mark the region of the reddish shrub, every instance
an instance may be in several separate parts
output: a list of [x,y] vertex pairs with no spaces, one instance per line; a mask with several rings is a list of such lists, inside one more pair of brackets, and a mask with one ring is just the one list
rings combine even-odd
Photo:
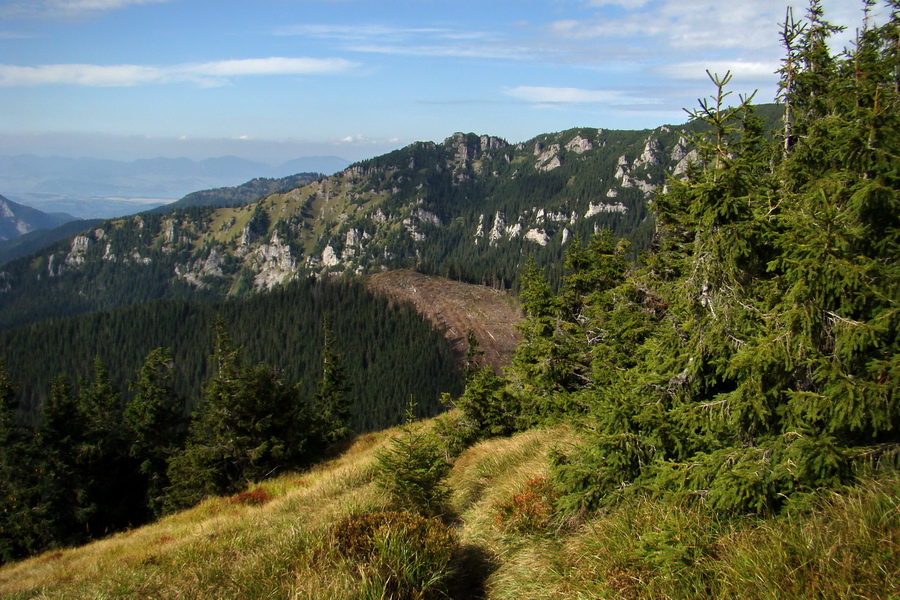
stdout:
[[229,503],[245,506],[256,506],[265,504],[274,499],[273,496],[261,488],[258,487],[249,491],[241,492],[229,498]]
[[494,520],[503,531],[516,531],[525,533],[542,531],[549,526],[555,513],[554,504],[557,497],[557,493],[545,477],[538,477],[526,482],[523,491],[513,495],[507,500],[496,504]]

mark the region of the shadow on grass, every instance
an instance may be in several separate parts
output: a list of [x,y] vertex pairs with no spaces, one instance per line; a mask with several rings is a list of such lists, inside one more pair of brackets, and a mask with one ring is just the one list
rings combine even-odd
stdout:
[[449,597],[455,600],[471,599],[475,600],[485,598],[487,594],[485,586],[488,578],[500,566],[497,557],[482,547],[472,544],[465,544],[460,546],[454,562],[453,574],[447,583]]

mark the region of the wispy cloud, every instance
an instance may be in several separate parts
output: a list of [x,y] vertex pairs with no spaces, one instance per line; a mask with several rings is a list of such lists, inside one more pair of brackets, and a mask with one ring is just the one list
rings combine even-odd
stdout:
[[0,17],[11,18],[77,18],[114,10],[122,9],[129,6],[169,2],[173,0],[22,0],[12,2],[0,8]]
[[604,90],[563,87],[519,86],[505,91],[506,95],[531,103],[542,106],[585,104],[623,105],[646,104],[658,104],[656,99],[634,96],[620,90]]
[[626,11],[612,12],[601,10],[592,18],[581,20],[562,20],[550,23],[547,30],[554,36],[580,40],[594,40],[604,43],[616,44],[625,39],[638,46],[651,46],[659,53],[660,46],[695,51],[706,49],[738,48],[749,49],[770,46],[779,19],[784,17],[784,0],[761,0],[740,4],[728,4],[715,0],[656,0],[652,2],[625,3],[621,2],[591,2],[599,8],[611,4],[627,7]]
[[494,59],[520,60],[534,57],[530,49],[513,46],[489,45],[448,44],[420,45],[378,44],[352,44],[347,49],[356,52],[402,56],[459,58],[475,59],[479,58]]
[[267,57],[269,58],[224,60],[180,67],[184,72],[202,75],[230,77],[234,76],[261,75],[289,75],[322,74],[333,73],[347,70],[357,64],[341,58],[303,58]]
[[770,61],[718,60],[714,61],[689,61],[667,65],[659,71],[665,74],[669,78],[687,81],[709,81],[708,72],[722,76],[729,72],[738,80],[746,84],[752,84],[758,82],[768,82],[772,80],[775,72],[779,67],[779,63],[775,61]]
[[355,52],[405,56],[465,58],[511,59],[534,58],[530,49],[507,39],[505,35],[493,32],[443,27],[401,27],[380,24],[346,25],[300,24],[280,28],[275,31],[275,35],[290,35],[337,41],[342,44],[344,50]]
[[188,63],[169,66],[69,64],[42,65],[33,67],[0,64],[0,86],[8,87],[50,85],[74,85],[92,87],[119,87],[187,82],[206,87],[226,85],[232,77],[271,75],[312,75],[342,72],[355,67],[356,63],[338,58],[298,58],[271,57],[255,59],[239,59],[200,63]]
[[400,27],[378,24],[350,25],[300,24],[281,27],[275,30],[275,35],[292,36],[305,36],[323,39],[354,40],[385,39],[407,38],[413,36],[444,36],[452,33],[450,29],[429,27]]

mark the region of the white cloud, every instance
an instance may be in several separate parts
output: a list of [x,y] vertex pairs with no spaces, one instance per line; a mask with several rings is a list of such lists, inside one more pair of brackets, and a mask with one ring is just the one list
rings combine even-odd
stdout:
[[153,67],[134,65],[112,65],[108,66],[84,64],[69,64],[43,65],[35,67],[26,67],[0,64],[0,85],[5,87],[56,84],[65,84],[100,87],[111,86],[128,86],[161,82],[166,76],[165,70]]
[[232,76],[257,75],[294,75],[332,73],[347,70],[355,65],[348,60],[337,58],[318,59],[314,58],[300,58],[271,57],[255,59],[239,59],[220,61],[184,66],[186,72],[203,75],[227,77]]
[[475,30],[458,30],[441,27],[400,27],[379,24],[351,25],[302,24],[283,27],[276,30],[275,35],[291,35],[336,40],[345,44],[345,49],[354,52],[410,56],[505,59],[532,58],[533,54],[510,42],[502,34]]
[[26,18],[76,18],[113,10],[121,9],[136,5],[163,3],[172,0],[22,0],[9,3],[0,9],[0,16]]
[[663,74],[672,79],[691,81],[697,80],[708,81],[707,71],[723,76],[729,71],[735,80],[745,84],[770,82],[775,78],[774,74],[779,67],[779,63],[775,61],[771,62],[763,61],[753,62],[738,60],[719,60],[717,61],[690,61],[667,65],[658,70]]
[[95,87],[117,87],[188,82],[203,86],[225,85],[231,77],[261,75],[305,75],[335,73],[353,68],[356,64],[343,59],[333,58],[329,59],[269,57],[270,58],[229,60],[195,64],[184,64],[168,66],[68,64],[45,65],[30,67],[0,64],[0,86],[9,87],[59,84]]
[[507,95],[524,101],[541,105],[592,104],[623,105],[646,104],[656,104],[658,100],[650,98],[633,97],[620,90],[597,90],[568,87],[519,86],[505,91]]
[[282,27],[275,30],[275,35],[289,35],[346,40],[362,40],[374,38],[382,39],[414,36],[419,35],[434,36],[453,35],[450,30],[443,28],[431,28],[427,27],[413,28],[398,27],[378,24],[356,25],[338,25],[302,24]]
[[71,11],[85,11],[112,10],[122,8],[131,5],[137,5],[166,2],[170,0],[48,0],[45,4],[58,10]]
[[[587,4],[598,9],[592,18],[580,20],[562,20],[550,23],[546,29],[553,35],[570,39],[593,40],[612,45],[627,39],[629,44],[648,46],[658,52],[660,44],[677,51],[727,50],[780,52],[778,35],[788,7],[792,6],[796,17],[804,17],[808,3],[804,0],[754,0],[750,2],[730,3],[719,0],[587,0]],[[826,18],[834,24],[847,26],[850,33],[860,23],[862,2],[849,2],[845,0],[823,0]],[[835,37],[835,47],[840,48],[851,38],[846,32]],[[626,10],[607,10],[612,5]]]
[[507,59],[511,60],[533,58],[533,52],[523,48],[498,46],[479,46],[467,44],[425,45],[374,44],[362,44],[350,46],[349,50],[366,53],[407,56],[430,57]]
[[632,10],[620,15],[610,15],[601,10],[594,18],[586,20],[562,20],[551,23],[547,29],[553,35],[570,39],[596,40],[602,43],[617,44],[626,39],[635,46],[652,46],[657,53],[660,45],[682,49],[755,48],[770,46],[773,39],[777,40],[777,22],[784,17],[783,3],[778,0],[761,0],[740,4],[726,3],[716,0],[665,0],[651,4],[648,10]]
[[376,139],[370,138],[363,134],[358,134],[354,136],[349,135],[334,142],[335,145],[351,145],[355,147],[382,145],[386,143],[391,144],[397,142],[396,138],[393,138],[386,141],[382,139]]

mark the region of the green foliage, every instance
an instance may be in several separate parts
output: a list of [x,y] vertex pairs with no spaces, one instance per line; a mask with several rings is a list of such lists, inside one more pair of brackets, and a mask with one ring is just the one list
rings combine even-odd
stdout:
[[17,348],[4,359],[11,377],[19,383],[17,398],[25,421],[35,425],[39,420],[40,405],[45,401],[52,377],[63,372],[73,379],[91,376],[93,355],[100,355],[116,388],[121,390],[126,403],[137,390],[126,391],[126,382],[134,377],[149,353],[160,346],[172,350],[172,369],[167,383],[174,395],[184,400],[183,412],[188,415],[199,402],[203,382],[210,376],[210,365],[207,360],[213,340],[211,333],[217,313],[230,322],[235,342],[243,348],[243,357],[252,363],[265,362],[279,370],[285,378],[300,383],[303,396],[312,401],[323,373],[323,321],[328,318],[333,353],[340,355],[345,374],[343,399],[350,401],[350,428],[361,433],[402,424],[406,404],[412,394],[422,416],[434,416],[441,408],[441,392],[460,393],[463,380],[447,339],[407,305],[392,305],[387,299],[370,294],[358,281],[308,279],[265,294],[222,302],[160,301],[104,313],[48,321],[14,330],[0,331],[0,347]]
[[[553,403],[567,414],[584,412],[585,442],[576,449],[556,453],[553,476],[567,492],[560,502],[569,510],[598,507],[634,493],[671,494],[701,498],[713,509],[733,513],[772,513],[790,498],[848,482],[871,467],[893,469],[900,444],[900,402],[895,381],[900,363],[897,260],[900,241],[898,166],[900,111],[895,62],[897,10],[885,26],[865,28],[855,49],[835,58],[827,53],[826,39],[835,29],[822,19],[820,3],[812,1],[807,24],[786,24],[788,50],[781,95],[790,108],[782,149],[767,141],[746,97],[735,109],[725,106],[730,75],[711,76],[717,92],[690,116],[707,126],[697,141],[699,160],[683,179],[673,178],[656,200],[658,234],[643,266],[626,277],[590,279],[591,266],[616,265],[600,255],[589,257],[577,249],[570,256],[568,277],[559,296],[533,295],[526,304],[525,352],[517,356],[520,381],[541,381],[529,395],[537,400],[532,413],[545,414]],[[573,385],[565,374],[591,373],[591,383]],[[591,363],[580,357],[590,347]]]
[[462,426],[472,431],[477,439],[494,436],[510,435],[518,429],[519,409],[517,399],[508,389],[508,382],[503,378],[495,374],[489,365],[473,371],[468,379],[464,393],[450,404],[462,413]]
[[22,503],[28,501],[27,495],[23,489],[24,483],[25,454],[24,441],[15,420],[15,413],[17,406],[15,398],[15,387],[4,367],[0,363],[0,562],[6,562],[20,554],[23,546],[27,544],[23,529],[22,516],[29,508]]
[[390,495],[394,503],[404,510],[417,512],[427,516],[436,516],[445,513],[449,490],[445,482],[451,468],[436,436],[413,423],[411,408],[407,421],[397,436],[393,438],[388,446],[376,454],[376,484]]
[[274,369],[264,363],[253,365],[241,361],[238,348],[234,347],[223,321],[216,323],[215,351],[211,359],[216,373],[205,385],[203,403],[192,418],[184,451],[170,460],[169,477],[172,483],[168,490],[167,502],[170,508],[181,508],[195,504],[207,496],[237,492],[249,483],[301,465],[318,451],[314,434],[316,425],[304,400],[300,396],[296,387],[285,382]]
[[3,539],[7,558],[44,549],[55,545],[80,543],[106,534],[145,518],[141,506],[142,483],[128,454],[126,436],[121,426],[122,411],[119,396],[112,388],[104,364],[95,358],[93,380],[74,386],[64,378],[57,378],[43,411],[43,421],[37,431],[19,427],[5,455],[3,467],[9,477],[7,490],[12,492],[2,518],[8,527],[1,527],[12,539]]
[[126,405],[123,416],[123,425],[129,441],[129,454],[138,464],[139,473],[146,479],[146,505],[152,515],[158,516],[162,513],[164,492],[169,483],[166,473],[169,460],[182,445],[182,415],[184,401],[175,394],[171,387],[172,370],[174,366],[170,350],[157,348],[148,355],[133,381],[129,382],[129,387],[134,393],[134,398]]
[[[210,495],[236,493],[249,481],[310,464],[331,442],[346,437],[350,418],[365,428],[396,423],[401,415],[399,395],[423,397],[426,414],[437,411],[437,390],[452,389],[457,375],[446,340],[407,307],[392,307],[351,282],[321,284],[311,280],[273,293],[239,301],[212,304],[160,303],[128,308],[115,313],[48,322],[4,334],[3,346],[18,349],[10,358],[25,385],[14,386],[0,370],[0,476],[0,559],[8,560],[58,545],[79,543],[146,522],[173,508],[189,506]],[[315,402],[315,376],[326,362],[331,390],[340,392],[328,419],[309,407]],[[249,349],[241,353],[221,321],[216,335],[210,335],[217,309],[235,321],[234,332]],[[320,332],[326,305],[336,332],[324,345]],[[350,367],[337,369],[338,341]],[[193,416],[185,439],[184,423],[186,414]],[[293,377],[307,373],[302,384],[289,383]],[[69,373],[49,383],[48,373]],[[280,361],[277,368],[269,366],[266,355]],[[202,359],[212,346],[214,360]],[[170,342],[171,351],[158,347]]]
[[316,397],[316,407],[322,419],[325,429],[325,439],[332,442],[348,438],[353,434],[350,425],[351,407],[352,401],[348,394],[347,377],[342,362],[342,357],[334,349],[332,335],[327,320],[323,323],[322,375],[319,381]]
[[440,418],[436,423],[434,431],[443,446],[448,457],[456,457],[475,442],[489,437],[510,435],[522,427],[519,398],[510,391],[508,381],[494,372],[492,366],[478,364],[483,353],[479,349],[474,334],[471,330],[468,334],[469,347],[466,357],[466,383],[464,393],[455,399],[448,393],[442,394],[442,402],[447,406],[456,410]]

